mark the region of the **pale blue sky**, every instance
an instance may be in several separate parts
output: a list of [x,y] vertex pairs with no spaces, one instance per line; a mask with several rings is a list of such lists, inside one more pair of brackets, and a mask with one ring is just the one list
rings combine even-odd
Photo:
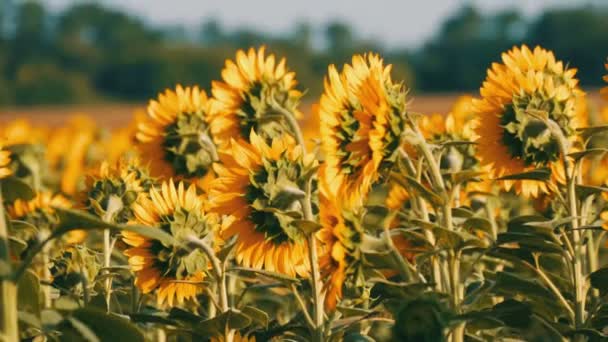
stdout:
[[[268,32],[285,32],[292,29],[297,21],[308,21],[315,25],[321,25],[335,18],[340,18],[350,23],[359,35],[365,38],[377,39],[391,46],[415,46],[431,37],[445,17],[467,3],[471,3],[485,11],[494,11],[506,8],[519,8],[526,16],[532,16],[547,7],[564,7],[583,4],[607,4],[608,0],[425,0],[261,0],[96,0],[98,2],[122,8],[151,22],[170,25],[183,23],[187,26],[197,25],[208,17],[217,17],[228,30],[245,26]],[[87,0],[41,0],[54,10],[59,10],[70,4]]]

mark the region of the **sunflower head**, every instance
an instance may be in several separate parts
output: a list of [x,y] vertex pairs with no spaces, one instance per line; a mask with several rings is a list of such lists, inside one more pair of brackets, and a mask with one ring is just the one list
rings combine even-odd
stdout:
[[270,138],[278,136],[285,132],[289,132],[288,128],[281,122],[273,119],[278,113],[276,107],[299,116],[298,106],[302,93],[296,87],[295,73],[287,70],[285,58],[277,62],[273,54],[265,55],[265,46],[258,49],[251,48],[247,51],[238,50],[235,60],[227,60],[221,74],[223,81],[213,81],[212,86],[212,91],[215,101],[211,122],[211,130],[215,141],[220,145],[228,145],[231,139],[242,139],[247,140],[252,129],[265,138]]
[[326,279],[324,286],[325,290],[325,305],[327,309],[333,311],[342,297],[344,284],[356,274],[361,274],[356,270],[360,266],[361,254],[360,247],[364,232],[356,214],[350,210],[342,207],[339,200],[329,193],[322,177],[321,182],[321,189],[319,197],[320,209],[319,214],[321,227],[316,236],[320,242],[320,252],[319,262],[323,278]]
[[[94,284],[95,280],[100,268],[100,265],[94,252],[83,246],[75,245],[77,246],[70,246],[60,251],[57,256],[51,259],[50,273],[52,277],[52,285],[58,289],[63,293],[67,292],[75,294],[82,294],[84,289],[82,288],[83,284]],[[83,276],[87,281],[83,282]]]
[[[561,61],[557,61],[552,52],[537,47],[532,51],[525,45],[520,48],[516,47],[501,56],[504,63],[494,63],[489,71],[480,91],[481,99],[474,102],[473,109],[478,118],[476,130],[478,146],[478,154],[482,164],[491,165],[493,175],[498,177],[510,174],[519,173],[541,167],[548,167],[559,158],[560,152],[557,138],[550,132],[545,120],[552,120],[558,125],[566,137],[573,137],[578,123],[576,107],[577,100],[583,93],[578,87],[578,81],[575,77],[576,69],[567,69]],[[542,186],[532,181],[523,181],[516,190],[529,194],[536,194]],[[509,189],[513,182],[504,182],[505,188]]]
[[107,221],[124,224],[133,219],[133,215],[132,206],[141,194],[148,191],[153,184],[153,180],[149,176],[146,169],[142,168],[137,159],[122,159],[116,165],[110,166],[108,162],[103,162],[98,171],[87,178],[87,190],[84,194],[84,203],[91,213],[100,217]]
[[197,87],[183,87],[178,85],[175,90],[168,89],[159,95],[157,99],[150,101],[148,108],[148,117],[138,124],[136,138],[139,142],[138,147],[143,159],[150,162],[150,169],[153,176],[177,177],[184,178],[202,177],[206,176],[217,156],[215,146],[210,137],[207,122],[211,104],[205,92]]
[[11,152],[3,149],[3,147],[0,143],[0,179],[7,177],[11,175],[12,175],[12,170],[10,169],[11,157],[10,159],[11,153]]
[[252,131],[250,138],[251,144],[241,141],[233,140],[229,148],[220,155],[223,164],[216,164],[215,169],[218,176],[211,184],[209,192],[210,209],[221,215],[231,215],[234,220],[222,232],[222,236],[227,239],[237,234],[236,260],[247,267],[261,268],[293,276],[297,275],[304,276],[308,274],[307,245],[305,235],[296,223],[303,218],[303,208],[301,202],[305,195],[304,189],[315,168],[316,162],[312,155],[304,155],[291,137],[287,135],[274,139],[269,146],[264,139]]
[[218,228],[219,221],[216,215],[208,214],[203,211],[203,201],[194,184],[186,188],[182,181],[176,186],[172,180],[163,183],[160,189],[151,188],[146,196],[139,196],[133,208],[135,218],[131,223],[147,226],[151,229],[160,229],[172,235],[178,242],[174,245],[166,244],[157,240],[152,240],[138,234],[130,232],[123,232],[123,240],[131,247],[124,251],[129,258],[129,264],[136,275],[135,283],[145,294],[157,289],[157,301],[159,305],[167,304],[172,307],[175,303],[182,304],[185,300],[194,299],[200,288],[200,282],[204,279],[209,263],[207,256],[199,250],[186,250],[181,246],[190,237],[203,239],[213,244],[215,240],[215,233]]
[[402,85],[393,83],[390,76],[391,66],[385,66],[381,58],[374,54],[356,55],[352,58],[352,64],[346,64],[340,74],[333,65],[329,67],[328,75],[325,81],[325,89],[320,101],[320,129],[322,140],[322,150],[326,159],[328,181],[334,189],[348,195],[345,201],[351,205],[359,205],[365,198],[374,182],[379,178],[380,170],[391,166],[401,143],[401,137],[405,124],[403,116],[406,106],[405,91]]
[[[59,218],[54,208],[72,208],[72,202],[62,195],[46,191],[44,192],[38,192],[35,197],[30,200],[17,199],[12,204],[7,207],[8,216],[13,220],[22,221],[23,224],[13,226],[11,234],[23,241],[29,246],[37,241],[45,238],[56,227],[59,222]],[[69,245],[78,244],[82,242],[86,236],[85,232],[81,230],[72,230],[62,238],[62,242]]]

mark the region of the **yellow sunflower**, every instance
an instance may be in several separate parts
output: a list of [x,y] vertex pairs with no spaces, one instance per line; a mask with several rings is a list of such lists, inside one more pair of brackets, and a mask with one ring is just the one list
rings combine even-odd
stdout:
[[[247,337],[246,335],[242,335],[237,330],[234,335],[232,341],[235,342],[256,342],[256,340],[255,336]],[[220,336],[218,337],[211,337],[211,338],[210,342],[225,342],[226,340],[224,336]]]
[[[15,220],[24,221],[40,230],[52,231],[57,223],[57,218],[55,214],[54,207],[61,208],[72,208],[73,204],[70,200],[60,194],[54,194],[45,190],[44,192],[38,192],[35,197],[30,200],[17,199],[12,204],[8,206],[7,211],[11,219]],[[75,230],[68,233],[65,237],[66,244],[77,244],[82,242],[86,236],[86,232],[82,230]],[[35,232],[29,231],[19,231],[13,233],[25,241],[30,241],[35,238]]]
[[203,212],[203,199],[197,192],[196,185],[191,185],[186,189],[184,183],[180,182],[177,187],[171,180],[163,183],[160,189],[151,188],[147,196],[140,196],[133,205],[135,219],[132,223],[161,229],[172,235],[179,243],[174,246],[164,244],[135,233],[126,231],[122,233],[124,242],[131,247],[123,252],[129,257],[128,261],[131,268],[136,274],[135,284],[144,293],[149,293],[155,290],[158,306],[180,304],[187,300],[194,300],[201,289],[201,283],[205,277],[209,264],[207,256],[199,250],[188,251],[181,249],[179,241],[183,242],[189,236],[203,239],[207,238],[215,243],[215,233],[219,224],[218,216]]
[[12,171],[9,166],[11,162],[11,152],[9,151],[3,150],[3,146],[1,144],[0,146],[0,179],[10,176],[12,173]]
[[[601,89],[601,95],[602,93],[607,100],[608,98],[608,86]],[[608,82],[608,74],[602,77],[605,82]],[[608,72],[608,63],[607,64],[606,62],[605,67]]]
[[148,117],[138,124],[138,130],[136,137],[139,142],[139,149],[143,161],[149,162],[150,170],[153,176],[189,178],[213,177],[210,171],[212,163],[217,159],[216,149],[209,135],[208,119],[211,103],[205,92],[197,86],[191,87],[183,87],[178,85],[175,90],[168,89],[155,100],[150,101],[148,108]]
[[132,206],[140,195],[148,191],[153,184],[153,180],[149,176],[146,169],[142,168],[138,159],[134,158],[132,159],[122,159],[112,166],[107,162],[104,161],[96,172],[89,174],[86,180],[86,191],[82,192],[81,201],[89,210],[93,214],[97,215],[107,221],[124,224],[133,219],[133,215]]
[[235,60],[227,60],[221,73],[223,81],[212,81],[212,93],[215,101],[210,124],[213,137],[216,143],[221,146],[228,145],[232,139],[240,139],[247,140],[252,129],[265,137],[273,137],[278,136],[287,131],[283,125],[277,124],[277,120],[264,120],[268,115],[277,114],[273,107],[277,105],[295,115],[300,116],[297,107],[302,94],[296,87],[297,83],[294,72],[288,71],[285,59],[281,59],[278,64],[273,54],[265,55],[265,46],[256,50],[251,48],[246,52],[242,50],[237,51]]
[[360,205],[368,193],[372,185],[379,177],[379,169],[390,162],[398,149],[404,125],[402,114],[405,110],[405,93],[402,86],[393,84],[390,76],[391,66],[384,66],[381,58],[374,54],[352,56],[352,65],[345,65],[341,74],[333,65],[329,67],[325,83],[325,89],[320,101],[320,130],[322,141],[322,149],[327,167],[328,184],[330,184],[332,193],[343,195],[347,204],[351,206]]
[[332,195],[328,186],[326,174],[327,166],[323,165],[319,173],[319,217],[321,228],[316,234],[316,238],[320,241],[319,248],[319,265],[324,282],[325,300],[325,306],[328,311],[335,310],[337,303],[342,299],[343,288],[348,276],[352,274],[360,259],[359,245],[362,239],[363,233],[361,226],[357,224],[355,214],[349,208],[344,208],[340,200]]
[[[477,117],[477,149],[480,162],[491,167],[491,176],[498,177],[520,173],[543,167],[551,167],[559,158],[560,152],[557,140],[550,133],[544,123],[532,114],[545,114],[559,125],[566,137],[572,137],[579,121],[576,117],[576,107],[577,97],[584,95],[579,88],[575,69],[567,69],[561,61],[557,61],[552,52],[537,47],[532,51],[525,45],[520,48],[516,47],[501,56],[503,63],[494,63],[491,68],[480,90],[481,99],[474,101],[473,109]],[[503,186],[507,191],[515,185],[516,193],[534,197],[549,190],[544,182],[530,180],[518,181],[502,181]]]
[[224,239],[237,235],[236,256],[237,262],[245,266],[285,274],[291,276],[307,276],[309,272],[308,245],[304,234],[295,224],[295,219],[303,217],[300,200],[304,194],[306,175],[310,174],[316,163],[312,155],[303,155],[302,150],[289,135],[273,139],[270,146],[252,130],[250,137],[251,144],[241,141],[233,140],[228,148],[220,154],[221,164],[214,165],[217,177],[211,184],[209,191],[209,204],[212,211],[222,215],[230,215],[234,220],[221,232]]

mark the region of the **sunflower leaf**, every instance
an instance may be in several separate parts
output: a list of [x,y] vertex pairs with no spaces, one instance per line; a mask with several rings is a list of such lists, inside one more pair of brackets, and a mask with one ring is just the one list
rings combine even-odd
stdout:
[[252,322],[251,318],[240,310],[230,309],[229,310],[220,314],[214,318],[202,321],[194,326],[194,332],[205,337],[214,336],[219,336],[224,334],[226,328],[238,330],[248,327]]
[[53,235],[57,237],[73,230],[83,230],[108,229],[133,232],[139,234],[148,238],[161,241],[163,244],[172,245],[176,243],[175,239],[168,233],[160,229],[151,227],[131,225],[122,225],[105,222],[95,216],[85,212],[72,209],[54,207],[53,209],[56,211],[59,217],[59,223]]
[[237,272],[245,274],[252,276],[260,275],[264,276],[281,281],[285,281],[291,283],[298,283],[301,281],[296,278],[292,277],[282,274],[259,269],[248,268],[242,267],[233,267],[227,270],[228,271]]
[[546,181],[550,179],[551,173],[550,169],[542,168],[529,171],[505,176],[494,179],[497,180],[527,180]]
[[305,234],[308,235],[313,233],[321,229],[322,227],[321,225],[313,221],[307,220],[301,219],[303,220],[293,220],[291,224],[295,226],[299,229]]
[[8,177],[0,180],[0,186],[2,190],[2,196],[5,201],[9,202],[13,202],[18,199],[27,200],[32,199],[35,195],[34,190],[25,182],[18,178],[14,177]]
[[577,129],[578,133],[586,140],[595,135],[603,133],[608,132],[608,125],[603,125],[601,126],[585,127]]
[[409,190],[415,195],[421,196],[427,200],[431,203],[438,206],[444,203],[442,197],[419,182],[413,177],[409,176],[404,176],[397,173],[391,173],[391,177],[398,183],[402,186]]
[[591,148],[578,152],[574,152],[567,155],[573,158],[577,161],[583,158],[592,157],[599,157],[603,155],[608,152],[608,149],[602,148]]

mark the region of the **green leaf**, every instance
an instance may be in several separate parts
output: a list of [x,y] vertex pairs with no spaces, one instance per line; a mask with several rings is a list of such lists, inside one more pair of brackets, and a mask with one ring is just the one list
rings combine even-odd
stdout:
[[394,180],[402,186],[410,191],[414,195],[422,196],[424,199],[437,206],[442,205],[444,202],[442,198],[436,193],[417,181],[416,179],[410,176],[405,176],[392,172],[391,176]]
[[605,192],[608,193],[608,188],[604,187],[596,186],[580,185],[576,185],[576,189],[577,197],[582,199],[586,199],[588,197],[592,195],[597,195]]
[[88,308],[83,308],[72,311],[69,320],[74,326],[74,322],[81,322],[82,326],[75,327],[78,331],[83,332],[83,327],[85,327],[93,333],[101,341],[126,341],[133,342],[144,341],[144,337],[141,331],[130,322],[115,315],[105,313],[104,311]]
[[41,297],[39,277],[31,270],[27,270],[17,283],[17,292],[19,309],[33,314],[37,316],[40,315],[41,307]]
[[82,229],[86,230],[101,229],[109,229],[121,231],[128,231],[136,233],[151,239],[158,240],[167,245],[174,245],[176,242],[172,235],[158,228],[133,225],[122,225],[105,222],[97,217],[86,212],[70,209],[54,207],[59,217],[59,223],[54,234],[64,234],[72,230],[78,230]]
[[254,322],[258,324],[265,329],[267,329],[270,320],[269,315],[265,312],[252,306],[246,306],[241,309],[242,313],[250,317],[253,321]]
[[321,229],[322,227],[321,225],[313,221],[301,219],[297,219],[292,221],[292,224],[302,231],[304,234],[309,235]]
[[550,179],[551,175],[551,170],[544,168],[540,168],[538,169],[521,173],[513,174],[497,178],[495,180],[527,180],[546,181]]
[[463,227],[464,229],[473,230],[482,230],[488,232],[492,231],[492,225],[489,220],[486,219],[481,217],[470,217],[463,223]]
[[35,194],[34,190],[26,183],[20,179],[15,177],[8,177],[0,180],[0,186],[2,190],[2,194],[4,201],[13,202],[18,199],[27,200],[34,198]]
[[581,151],[568,154],[568,156],[572,157],[573,158],[577,161],[583,158],[590,157],[599,157],[603,156],[607,151],[608,153],[608,149],[600,148],[590,148],[592,149],[588,149]]
[[233,309],[228,310],[211,319],[203,321],[194,326],[194,332],[198,334],[206,337],[223,335],[226,328],[238,330],[248,327],[252,322],[251,318],[250,318],[241,311]]
[[586,140],[594,135],[602,133],[608,132],[608,125],[603,125],[601,126],[585,127],[576,129],[578,130],[576,131]]
[[277,280],[292,283],[299,283],[300,281],[299,279],[282,274],[268,271],[259,269],[248,268],[242,267],[233,267],[227,270],[228,271],[233,272],[237,272],[253,277],[260,275],[268,277]]
[[594,272],[589,275],[591,284],[592,287],[597,289],[603,294],[607,293],[608,289],[608,268],[602,268]]
[[456,185],[471,181],[479,181],[479,177],[486,174],[486,172],[475,171],[471,170],[465,170],[467,171],[462,171],[450,173],[447,174],[451,177],[451,182],[455,185]]

